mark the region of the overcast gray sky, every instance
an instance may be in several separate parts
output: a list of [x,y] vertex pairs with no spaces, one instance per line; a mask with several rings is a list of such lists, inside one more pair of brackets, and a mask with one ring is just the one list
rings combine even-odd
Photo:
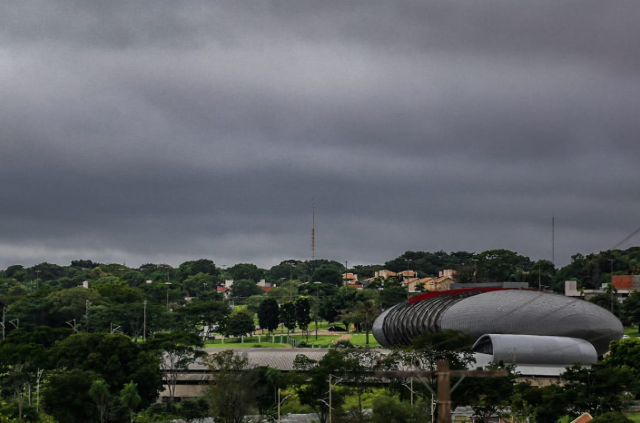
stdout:
[[[309,259],[312,199],[316,200],[316,257],[357,264],[385,262],[409,250],[481,251],[496,248],[509,248],[534,259],[551,257],[551,215],[556,215],[556,264],[568,264],[571,254],[606,251],[640,225],[640,24],[640,4],[637,0],[433,1],[236,1],[23,0],[0,5],[0,267],[46,261],[62,264],[81,258],[138,266],[147,262],[177,264],[190,259],[209,258],[220,264],[251,262],[267,268],[287,258]],[[639,244],[636,237],[620,248]]]

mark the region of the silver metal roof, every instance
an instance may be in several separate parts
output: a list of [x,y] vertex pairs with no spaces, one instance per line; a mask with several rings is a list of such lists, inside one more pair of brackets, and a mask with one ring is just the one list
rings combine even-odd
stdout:
[[[471,287],[467,289],[447,291],[425,298],[399,304],[387,310],[375,320],[373,334],[380,344],[388,348],[397,345],[409,345],[412,339],[426,332],[436,332],[446,329],[455,329],[467,333],[474,342],[486,334],[534,335],[583,339],[592,344],[598,356],[608,352],[610,341],[622,339],[623,327],[619,320],[607,310],[588,302],[541,291],[513,289],[495,290]],[[553,346],[546,348],[553,351]],[[561,359],[557,354],[553,357]],[[579,359],[587,359],[581,355]]]
[[525,363],[535,365],[545,364],[568,365],[575,363],[590,364],[597,362],[597,354],[593,345],[583,339],[549,336],[517,335],[489,334],[479,338],[473,346],[474,351],[492,355],[494,362],[513,363]]

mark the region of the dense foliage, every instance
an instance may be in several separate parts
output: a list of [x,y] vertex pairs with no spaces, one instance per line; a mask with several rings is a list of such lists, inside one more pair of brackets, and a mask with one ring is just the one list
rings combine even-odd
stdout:
[[[0,305],[3,311],[3,339],[0,343],[0,419],[20,418],[24,421],[42,421],[53,416],[58,422],[130,421],[133,415],[140,421],[152,421],[156,416],[187,419],[215,411],[214,401],[222,401],[219,390],[211,389],[207,398],[172,405],[177,374],[202,354],[199,348],[214,333],[233,338],[254,332],[257,324],[270,333],[282,325],[288,332],[300,330],[308,334],[311,323],[318,318],[369,334],[374,319],[383,310],[407,299],[410,295],[397,279],[374,280],[363,289],[343,286],[341,274],[347,271],[359,274],[360,280],[374,277],[376,270],[416,270],[419,277],[436,276],[441,269],[455,269],[457,282],[524,281],[562,291],[564,280],[577,280],[583,290],[609,283],[612,274],[632,274],[640,271],[640,247],[573,256],[570,264],[558,270],[547,260],[534,261],[509,250],[492,250],[479,253],[459,252],[408,252],[381,265],[361,265],[348,269],[338,261],[320,260],[307,261],[287,260],[267,270],[246,262],[221,270],[209,259],[189,261],[176,266],[148,263],[137,268],[75,259],[68,267],[45,262],[31,267],[14,265],[0,271]],[[505,407],[543,422],[586,411],[595,415],[622,410],[637,392],[639,344],[632,340],[615,343],[607,359],[590,369],[570,368],[563,383],[539,389],[515,383],[513,377],[500,381],[464,381],[453,400],[470,406],[481,420]],[[422,366],[434,366],[439,357],[451,361],[453,367],[463,367],[470,363],[465,338],[446,332],[423,337],[408,351],[398,351],[384,358],[369,350],[334,350],[318,363],[300,358],[296,365],[308,372],[304,383],[294,374],[287,378],[272,369],[258,369],[243,384],[252,386],[251,402],[262,414],[272,412],[277,389],[288,387],[303,404],[317,411],[324,421],[328,412],[324,401],[329,374],[345,378],[332,399],[338,411],[349,395],[357,398],[360,405],[350,416],[363,421],[362,398],[368,392],[371,373],[376,365],[392,369],[420,362]],[[388,398],[374,403],[374,421],[392,409],[399,422],[416,420],[415,409],[405,407],[409,392],[400,380],[387,386]],[[640,324],[640,292],[634,292],[623,305],[611,300],[609,293],[592,298],[594,302],[617,313],[626,324]],[[416,406],[430,408],[430,392],[424,386],[415,386]],[[164,377],[169,388],[169,405],[155,403],[162,388]],[[234,279],[232,294],[227,299],[219,289],[227,279]],[[273,287],[262,290],[262,279]],[[220,416],[224,420],[232,422],[235,416]],[[231,376],[236,370],[226,368],[222,370]],[[229,376],[226,383],[232,384],[236,378]]]

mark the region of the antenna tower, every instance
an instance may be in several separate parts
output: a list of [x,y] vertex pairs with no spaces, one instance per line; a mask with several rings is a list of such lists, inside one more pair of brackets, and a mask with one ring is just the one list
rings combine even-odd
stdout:
[[552,262],[555,266],[555,218],[552,214]]
[[313,198],[312,207],[312,221],[311,242],[311,248],[312,260],[315,260],[315,198]]

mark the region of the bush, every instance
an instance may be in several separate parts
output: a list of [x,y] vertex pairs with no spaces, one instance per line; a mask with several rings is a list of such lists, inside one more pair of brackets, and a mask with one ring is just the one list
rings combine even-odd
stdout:
[[409,423],[429,421],[428,417],[429,413],[428,405],[424,402],[418,402],[413,407],[407,402],[399,401],[396,397],[388,396],[378,396],[373,399],[372,404],[372,408],[371,423]]
[[343,349],[354,348],[354,345],[348,340],[340,340],[335,344],[335,348],[339,348]]
[[596,417],[591,421],[594,423],[632,423],[632,420],[626,417],[623,413],[617,412],[609,412],[600,415]]

